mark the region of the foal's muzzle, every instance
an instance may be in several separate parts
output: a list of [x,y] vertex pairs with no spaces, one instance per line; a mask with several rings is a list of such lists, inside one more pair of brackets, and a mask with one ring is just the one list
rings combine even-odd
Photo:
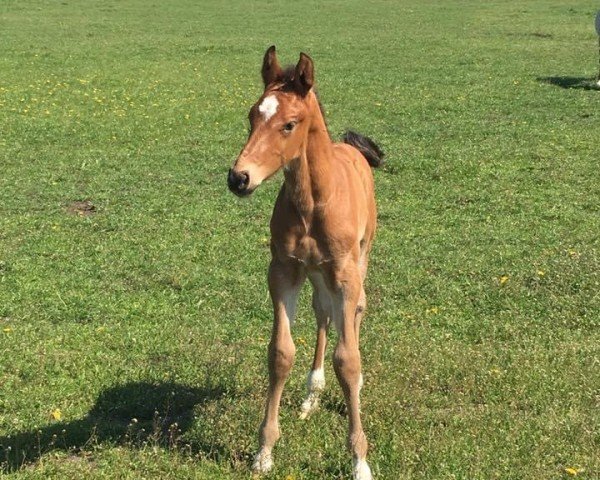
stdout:
[[245,171],[237,172],[230,168],[228,175],[227,181],[229,189],[235,194],[239,196],[244,196],[249,195],[253,191],[249,188],[250,180],[249,173]]

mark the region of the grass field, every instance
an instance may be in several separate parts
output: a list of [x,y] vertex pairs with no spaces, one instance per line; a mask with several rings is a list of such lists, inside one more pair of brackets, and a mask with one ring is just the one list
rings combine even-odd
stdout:
[[[369,311],[363,326],[362,347],[366,383],[361,397],[373,472],[378,479],[600,479],[600,92],[590,88],[598,63],[594,1],[292,2],[0,0],[0,461],[3,474],[14,479],[164,478],[247,479],[268,378],[265,361],[272,314],[264,276],[268,262],[268,222],[281,177],[277,177],[248,200],[238,200],[226,190],[226,172],[246,139],[248,109],[261,93],[259,67],[265,48],[276,43],[282,61],[295,62],[301,49],[313,56],[320,93],[334,137],[350,126],[378,140],[387,153],[387,165],[376,173],[380,224],[367,283]],[[341,479],[350,476],[343,398],[327,361],[328,386],[321,411],[306,422],[297,419],[315,337],[307,287],[294,332],[298,356],[284,396],[274,479]]]

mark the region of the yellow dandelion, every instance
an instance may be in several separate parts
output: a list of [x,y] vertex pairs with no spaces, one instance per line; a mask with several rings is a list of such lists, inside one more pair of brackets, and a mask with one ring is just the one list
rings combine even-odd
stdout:
[[584,471],[585,470],[581,468],[567,467],[566,466],[565,471],[566,473],[572,476],[575,476]]
[[545,271],[541,270],[538,270],[537,273],[537,275],[541,277],[545,275]]
[[509,280],[509,276],[507,275],[503,275],[499,277],[500,284],[503,285]]
[[12,332],[14,330],[10,327],[5,327],[4,329],[3,327],[3,332],[8,333]]
[[51,412],[51,416],[53,420],[60,421],[62,418],[62,413],[60,409],[57,408]]

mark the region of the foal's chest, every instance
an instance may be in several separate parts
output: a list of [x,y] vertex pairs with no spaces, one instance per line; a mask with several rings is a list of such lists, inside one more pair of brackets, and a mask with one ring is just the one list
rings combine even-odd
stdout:
[[313,237],[309,235],[305,235],[299,238],[291,239],[291,240],[286,246],[283,253],[287,258],[292,259],[302,264],[307,267],[316,267],[329,260],[329,256],[326,248],[322,245]]

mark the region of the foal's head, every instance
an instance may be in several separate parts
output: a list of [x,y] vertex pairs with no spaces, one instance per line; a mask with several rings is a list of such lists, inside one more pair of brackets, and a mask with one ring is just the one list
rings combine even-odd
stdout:
[[315,96],[311,89],[313,85],[313,63],[310,57],[301,52],[297,66],[282,70],[276,57],[275,46],[271,46],[265,53],[262,69],[262,75],[265,87],[264,93],[249,111],[250,134],[247,142],[228,175],[228,185],[231,191],[240,197],[251,194],[260,184],[294,159],[299,158],[305,146],[312,115],[317,104]]

